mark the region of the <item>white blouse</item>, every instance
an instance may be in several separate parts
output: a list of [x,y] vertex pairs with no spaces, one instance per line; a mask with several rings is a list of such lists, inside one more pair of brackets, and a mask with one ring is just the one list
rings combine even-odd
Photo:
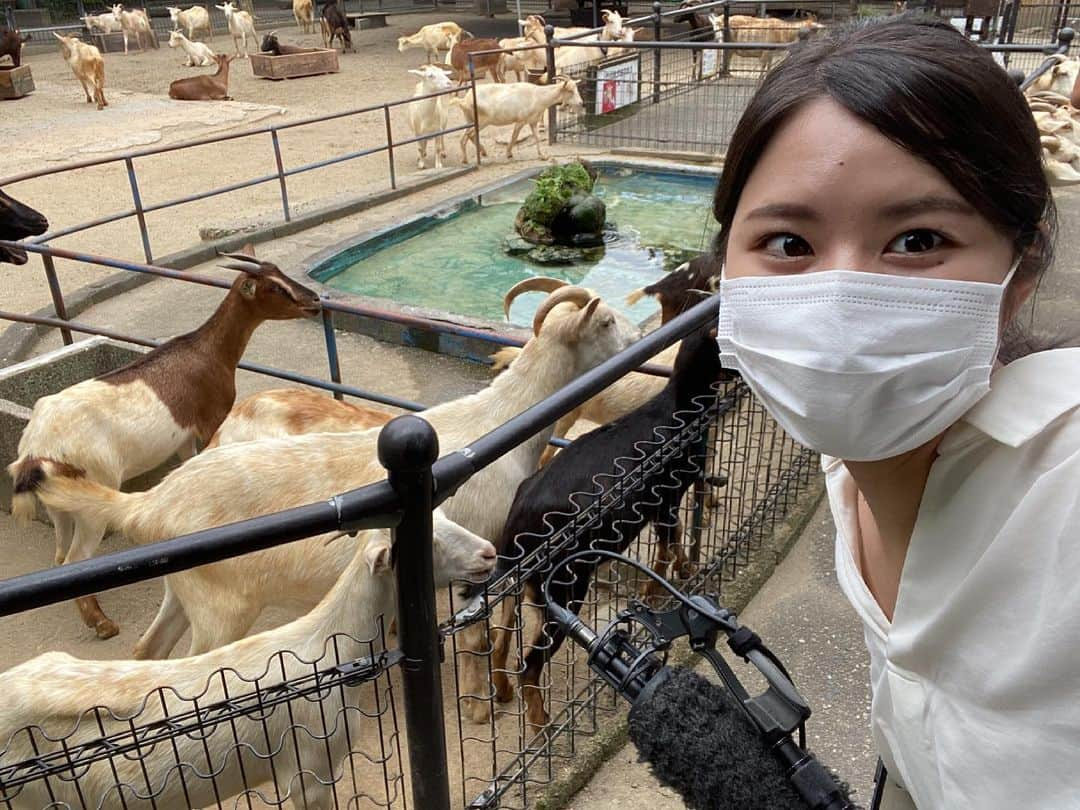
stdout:
[[856,559],[859,534],[856,484],[841,461],[823,456],[829,500],[837,528],[836,563],[839,583],[861,619],[871,659],[872,700],[871,723],[875,743],[892,777],[908,789],[918,809],[1080,808],[1080,348],[1033,353],[993,373],[990,392],[947,432],[932,465],[903,567],[891,625],[867,587]]

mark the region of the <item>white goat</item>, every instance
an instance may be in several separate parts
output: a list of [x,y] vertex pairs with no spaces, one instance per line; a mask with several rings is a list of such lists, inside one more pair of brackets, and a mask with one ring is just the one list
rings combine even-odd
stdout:
[[[382,635],[396,611],[389,531],[375,529],[355,540],[339,539],[329,544],[341,575],[315,609],[290,623],[198,656],[160,661],[86,661],[61,652],[48,652],[0,675],[5,698],[0,707],[0,765],[6,766],[69,747],[167,719],[198,707],[270,692],[283,681],[311,676],[314,667],[324,669],[383,650]],[[143,785],[152,790],[157,808],[209,807],[272,780],[284,804],[291,795],[293,806],[324,810],[336,807],[333,783],[341,778],[341,766],[365,721],[362,683],[326,689],[317,700],[297,699],[268,712],[257,702],[255,713],[208,726],[197,734],[179,734],[170,742],[143,747],[139,756],[111,755],[81,769],[78,778],[34,781],[21,788],[8,805],[17,809],[49,806],[112,807],[120,800],[120,785]],[[495,566],[495,548],[435,512],[434,574],[441,585],[454,578],[482,582]],[[193,778],[192,771],[214,773],[214,778]],[[144,806],[130,792],[127,807]]]
[[91,33],[102,33],[104,34],[121,32],[122,28],[120,23],[112,12],[96,15],[88,15],[81,18]]
[[[413,134],[418,137],[427,134],[446,130],[448,115],[445,96],[438,96],[410,103],[408,107],[409,121]],[[408,71],[421,79],[414,87],[414,97],[452,89],[455,85],[443,69],[434,65],[427,65],[418,70],[414,69]],[[435,169],[441,169],[446,155],[444,135],[440,133],[434,137],[435,143]],[[429,138],[417,141],[418,155],[418,170],[425,169]]]
[[185,28],[187,39],[194,39],[195,31],[206,31],[212,42],[213,33],[210,15],[204,7],[198,6],[193,6],[186,10],[182,10],[178,7],[167,7],[171,20],[174,29]]
[[235,405],[207,445],[207,449],[217,446],[267,438],[316,433],[337,433],[358,431],[383,425],[393,418],[394,414],[373,408],[336,400],[326,395],[305,389],[286,388],[258,392]]
[[257,45],[257,36],[252,15],[246,11],[238,11],[232,0],[228,0],[224,5],[214,5],[225,14],[229,31],[237,51],[237,56],[244,59],[248,59],[247,48],[248,36]]
[[[354,433],[316,434],[239,443],[206,450],[171,473],[158,486],[145,492],[123,493],[45,463],[43,479],[36,482],[38,497],[52,508],[81,515],[114,528],[136,543],[146,543],[315,501],[382,479],[386,473],[375,457],[379,428]],[[156,618],[135,649],[138,656],[164,657],[191,624],[193,653],[203,652],[243,636],[264,608],[275,604],[295,608],[310,607],[323,595],[341,569],[322,544],[308,540],[166,576],[166,597]],[[626,319],[582,287],[564,287],[546,298],[534,320],[534,335],[508,369],[481,392],[430,408],[422,416],[436,428],[443,453],[463,447],[555,391],[583,372],[631,344],[639,331]],[[498,537],[518,485],[534,471],[551,432],[548,427],[471,478],[442,507],[449,519],[485,538]]]
[[298,27],[301,27],[304,34],[313,33],[313,28],[314,10],[312,0],[292,0],[292,7],[294,18]]
[[[537,73],[543,73],[546,66],[546,51],[539,49],[525,49],[502,54],[502,70],[504,74],[509,71],[513,71],[518,82],[523,81],[529,71]],[[532,38],[522,36],[498,40],[499,47],[506,50],[519,48],[536,44]]]
[[[555,27],[554,39],[571,39],[577,42],[624,41],[625,30],[621,16],[616,10],[606,10],[601,13],[604,24],[602,30],[596,33],[590,33],[591,29],[578,27],[568,28]],[[556,49],[555,56],[556,74],[564,73],[570,69],[602,59],[605,55],[603,49],[591,46],[585,47],[561,46]],[[538,15],[530,15],[524,20],[518,21],[524,37],[536,44],[546,44],[544,29],[546,24],[544,18]]]
[[129,53],[129,37],[133,36],[140,50],[144,49],[143,40],[145,36],[154,49],[159,46],[146,12],[140,9],[134,9],[130,11],[125,10],[121,4],[117,4],[112,7],[113,16],[120,24],[123,36],[125,56]]
[[53,32],[60,44],[63,56],[83,88],[87,103],[96,103],[98,111],[109,105],[104,96],[104,61],[99,50],[94,46],[82,42],[76,37],[66,37]]
[[437,62],[440,58],[439,51],[449,51],[452,47],[451,37],[456,37],[455,42],[464,37],[473,36],[452,21],[425,25],[414,34],[398,37],[398,47],[399,53],[411,48],[425,48],[427,62]]
[[207,67],[216,66],[215,55],[212,49],[204,43],[191,41],[182,33],[178,30],[170,31],[169,47],[174,48],[181,47],[187,56],[187,61],[182,64],[189,67]]
[[[470,126],[463,134],[461,140],[462,163],[467,163],[467,144],[471,139],[482,156],[486,154],[486,150],[477,138],[477,129],[481,130],[489,126],[514,126],[507,148],[507,160],[513,157],[512,151],[522,128],[528,124],[536,141],[538,154],[541,159],[546,159],[538,132],[538,125],[545,111],[555,105],[580,111],[584,107],[575,81],[565,77],[556,77],[555,82],[549,85],[536,85],[528,83],[486,84],[475,86],[476,107],[479,117],[479,127]],[[460,109],[467,123],[473,124],[474,118],[473,100],[470,95],[463,99],[459,98],[451,99],[450,104]]]
[[[184,459],[194,454],[197,441],[208,441],[229,412],[235,398],[235,370],[252,333],[263,321],[309,317],[320,310],[318,297],[268,263],[260,263],[244,254],[234,254],[240,274],[213,315],[195,331],[175,338],[121,369],[37,400],[20,440],[18,459],[7,468],[14,481],[12,515],[24,524],[34,517],[34,483],[47,459],[89,480],[114,486],[159,466],[176,453]],[[49,508],[49,516],[55,528],[57,564],[69,563],[93,556],[106,530],[105,524],[87,515],[74,515]],[[85,623],[104,639],[116,634],[118,628],[101,610],[94,596],[75,600]]]

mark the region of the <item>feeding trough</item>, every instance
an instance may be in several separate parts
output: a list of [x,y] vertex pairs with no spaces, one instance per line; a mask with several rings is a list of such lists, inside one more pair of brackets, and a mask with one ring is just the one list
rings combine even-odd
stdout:
[[316,48],[302,53],[286,54],[278,56],[267,53],[251,54],[250,59],[254,76],[277,80],[339,72],[338,53],[336,49],[328,49]]
[[8,67],[0,66],[0,99],[17,99],[25,96],[32,92],[35,88],[30,66],[25,65],[18,67]]

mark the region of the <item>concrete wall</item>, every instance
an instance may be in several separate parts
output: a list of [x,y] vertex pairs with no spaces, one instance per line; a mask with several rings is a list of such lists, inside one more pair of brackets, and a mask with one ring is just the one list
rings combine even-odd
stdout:
[[[21,363],[0,369],[0,469],[5,468],[16,459],[18,443],[36,400],[125,365],[142,354],[142,350],[106,338],[96,337],[42,355]],[[0,509],[10,511],[12,481],[4,471],[0,476]]]

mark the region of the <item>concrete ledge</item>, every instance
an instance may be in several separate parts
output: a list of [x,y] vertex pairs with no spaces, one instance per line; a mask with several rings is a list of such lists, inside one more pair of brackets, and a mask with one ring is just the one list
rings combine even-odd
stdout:
[[[155,264],[173,269],[183,270],[213,260],[219,252],[237,251],[246,242],[259,243],[288,236],[330,221],[356,213],[431,187],[475,171],[475,166],[465,166],[443,171],[413,182],[399,184],[398,188],[355,197],[339,203],[295,215],[290,222],[242,226],[213,240],[155,259]],[[154,280],[155,276],[124,271],[120,271],[102,280],[65,293],[64,300],[69,318],[75,319],[78,315],[97,304]],[[0,367],[17,362],[29,356],[35,346],[53,327],[14,323],[0,334]],[[57,317],[52,307],[45,307],[30,313],[38,317]]]
[[[723,605],[739,614],[763,585],[798,539],[813,516],[824,494],[824,477],[815,464],[815,472],[810,482],[783,522],[752,556],[749,564],[741,568],[735,580],[724,584]],[[585,786],[602,765],[624,747],[628,741],[628,707],[621,710],[589,739],[578,738],[571,764],[558,773],[550,784],[541,790],[539,797],[533,806],[534,810],[564,810],[571,802],[575,794]],[[671,652],[668,660],[671,665],[685,665],[698,657],[684,646]]]

